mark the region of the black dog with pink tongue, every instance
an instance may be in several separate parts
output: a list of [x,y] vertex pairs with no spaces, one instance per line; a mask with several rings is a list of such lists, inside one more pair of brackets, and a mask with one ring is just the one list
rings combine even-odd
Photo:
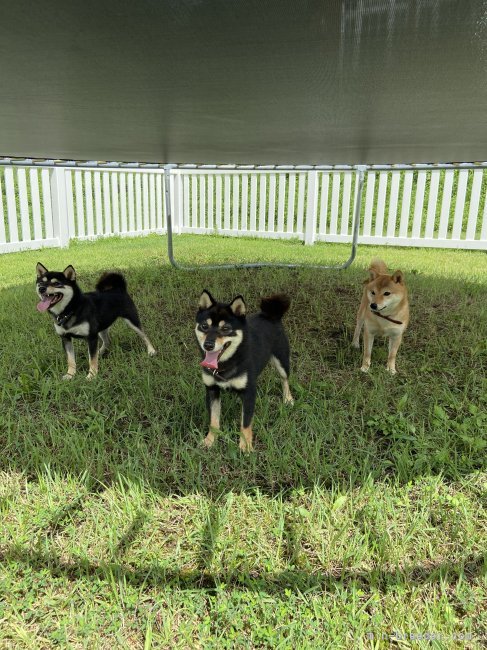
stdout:
[[210,448],[215,439],[215,431],[220,429],[220,392],[222,388],[230,388],[240,395],[242,402],[242,414],[240,448],[244,451],[250,451],[252,447],[252,422],[255,406],[257,378],[270,360],[273,364],[281,377],[285,402],[292,402],[288,379],[290,367],[289,343],[282,322],[282,317],[289,308],[290,300],[286,295],[277,294],[261,300],[259,312],[248,317],[245,303],[242,296],[237,296],[229,304],[216,301],[208,291],[204,290],[200,297],[195,332],[202,354],[202,379],[206,389],[206,398],[210,421],[210,430],[203,443]]

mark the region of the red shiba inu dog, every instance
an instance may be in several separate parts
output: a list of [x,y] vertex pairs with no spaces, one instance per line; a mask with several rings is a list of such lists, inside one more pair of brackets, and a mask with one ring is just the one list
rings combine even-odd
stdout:
[[369,268],[370,276],[364,283],[364,289],[362,299],[357,316],[357,321],[352,346],[359,348],[359,338],[362,327],[364,327],[364,339],[363,358],[361,370],[367,372],[371,363],[371,354],[375,336],[384,336],[389,338],[389,353],[387,363],[387,370],[392,374],[396,374],[396,355],[401,343],[403,334],[409,322],[409,310],[408,295],[403,273],[398,269],[390,276],[384,261],[376,259],[372,261]]

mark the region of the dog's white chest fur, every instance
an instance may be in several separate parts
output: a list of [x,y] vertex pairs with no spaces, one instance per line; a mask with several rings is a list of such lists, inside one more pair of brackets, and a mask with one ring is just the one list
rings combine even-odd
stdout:
[[216,380],[213,376],[203,372],[202,377],[203,382],[206,386],[210,386],[217,385],[218,387],[223,389],[232,388],[236,390],[241,390],[245,389],[247,385],[248,379],[247,373],[243,373],[243,374],[224,382]]
[[68,334],[76,336],[87,337],[89,333],[89,323],[86,321],[76,325],[67,329],[56,324],[54,324],[55,330],[57,334],[62,336]]

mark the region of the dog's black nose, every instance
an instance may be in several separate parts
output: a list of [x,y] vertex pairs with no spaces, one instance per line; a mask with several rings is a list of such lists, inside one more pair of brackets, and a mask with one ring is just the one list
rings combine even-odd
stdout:
[[215,346],[215,342],[211,340],[205,340],[203,346],[205,350],[209,351],[213,350]]
[[377,308],[377,304],[375,303],[373,303],[370,305],[372,310],[376,310]]
[[39,292],[42,294],[46,292],[47,288],[44,286],[40,285],[38,288]]

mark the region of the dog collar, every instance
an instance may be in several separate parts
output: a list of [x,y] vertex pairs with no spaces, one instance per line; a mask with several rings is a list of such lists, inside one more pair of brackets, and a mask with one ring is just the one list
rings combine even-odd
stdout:
[[212,370],[209,368],[203,367],[204,370],[209,374],[219,381],[225,382],[228,380],[222,376],[218,371],[218,368]]
[[56,324],[62,327],[73,315],[74,311],[72,311],[67,314],[60,314],[56,316],[55,317]]
[[374,314],[395,324],[402,325],[400,324],[404,324],[401,321],[395,320],[389,317],[390,316],[383,315],[380,313],[376,311],[372,311]]

